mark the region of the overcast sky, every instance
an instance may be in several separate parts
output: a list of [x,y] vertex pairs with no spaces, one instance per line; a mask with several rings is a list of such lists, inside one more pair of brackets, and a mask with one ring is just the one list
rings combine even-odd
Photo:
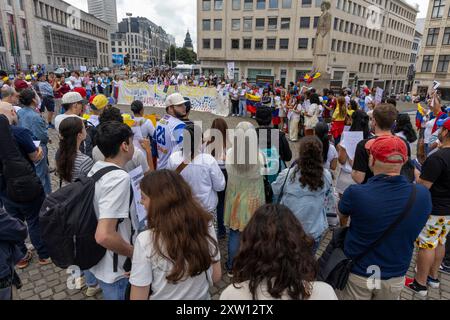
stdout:
[[[157,0],[153,1],[131,0],[117,0],[118,18],[119,23],[125,17],[127,12],[131,13],[135,16],[140,16],[145,17],[157,24],[162,26],[168,33],[175,36],[178,46],[182,46],[186,32],[189,28],[194,44],[194,48],[196,45],[196,0]],[[422,18],[426,16],[427,7],[429,2],[428,0],[405,0],[411,5],[419,4],[419,12],[418,17]],[[87,11],[87,0],[64,0],[67,2],[83,10]]]

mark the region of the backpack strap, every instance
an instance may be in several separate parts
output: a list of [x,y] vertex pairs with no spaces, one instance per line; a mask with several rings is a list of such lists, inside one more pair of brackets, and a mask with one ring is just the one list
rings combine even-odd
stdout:
[[354,263],[360,260],[379,245],[385,238],[391,234],[394,230],[409,214],[410,213],[416,199],[416,195],[417,191],[416,186],[415,184],[412,184],[412,191],[406,206],[405,207],[403,211],[398,217],[386,230],[378,239],[361,254],[359,255],[354,259],[353,258],[353,263]]
[[175,171],[179,174],[181,174],[181,172],[189,165],[187,164],[183,161],[176,169]]
[[96,172],[92,177],[94,183],[98,182],[103,176],[113,171],[121,170],[124,171],[123,169],[116,166],[110,166],[103,168]]

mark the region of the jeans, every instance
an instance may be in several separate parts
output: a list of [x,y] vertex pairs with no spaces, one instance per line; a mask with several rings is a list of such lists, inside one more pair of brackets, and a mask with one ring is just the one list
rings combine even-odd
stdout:
[[246,108],[247,104],[246,100],[239,100],[239,116],[245,116],[246,114]]
[[44,153],[44,157],[36,164],[35,163],[36,173],[38,177],[39,177],[44,188],[44,191],[46,195],[50,194],[51,192],[51,183],[48,165],[48,150],[46,145],[41,145],[42,149]]
[[98,282],[95,276],[88,270],[83,270],[82,273],[85,277],[85,282],[87,287],[96,287],[98,284]]
[[230,229],[228,243],[228,261],[227,259],[226,267],[228,271],[232,271],[233,267],[233,261],[239,250],[240,244],[240,238],[241,232],[237,230],[234,230]]
[[3,300],[12,300],[12,287],[6,287],[8,288],[4,288],[0,289],[0,301]]
[[[22,221],[26,221],[28,228],[28,232],[32,243],[36,250],[38,254],[40,259],[45,259],[49,258],[49,255],[41,237],[39,222],[39,214],[42,204],[44,200],[44,195],[40,198],[30,203],[21,204],[11,201],[2,194],[0,196],[6,210],[11,216]],[[17,244],[24,255],[28,252],[24,242]]]
[[[226,234],[226,228],[224,224],[224,210],[225,200],[226,188],[224,191],[218,192],[218,196],[217,215],[218,237],[225,236]],[[227,171],[223,168],[222,170],[222,174],[223,172],[226,182],[228,179]]]
[[106,300],[125,300],[125,295],[129,280],[128,278],[123,278],[111,284],[98,280],[100,286],[103,292],[103,299]]

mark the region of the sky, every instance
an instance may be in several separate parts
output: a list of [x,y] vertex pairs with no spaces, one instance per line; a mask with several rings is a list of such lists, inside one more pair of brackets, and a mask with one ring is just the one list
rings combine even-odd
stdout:
[[[131,13],[135,16],[140,16],[145,17],[164,28],[167,32],[175,37],[178,46],[182,46],[187,30],[189,29],[195,48],[197,42],[196,25],[196,10],[197,0],[192,0],[117,0],[118,20],[119,22],[126,17],[126,13]],[[424,18],[427,12],[428,0],[403,0],[412,5],[419,4],[419,9],[418,18]],[[64,0],[67,2],[87,12],[87,0]]]

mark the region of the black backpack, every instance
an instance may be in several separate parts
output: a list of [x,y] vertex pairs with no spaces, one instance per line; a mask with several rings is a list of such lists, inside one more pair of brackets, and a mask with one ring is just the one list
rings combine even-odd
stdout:
[[31,164],[27,161],[19,150],[13,137],[8,119],[4,115],[0,115],[0,174],[5,185],[7,198],[16,203],[28,203],[33,201],[44,195],[44,190],[40,180]]
[[[43,239],[54,264],[59,267],[65,269],[72,265],[76,265],[82,270],[86,270],[96,265],[103,258],[106,253],[106,249],[98,244],[95,239],[95,235],[98,221],[94,208],[95,183],[108,173],[117,170],[124,170],[114,166],[110,166],[102,169],[97,172],[91,177],[81,177],[74,182],[62,188],[48,196],[42,206],[40,213],[40,226],[42,239]],[[116,256],[113,260],[117,260]]]

